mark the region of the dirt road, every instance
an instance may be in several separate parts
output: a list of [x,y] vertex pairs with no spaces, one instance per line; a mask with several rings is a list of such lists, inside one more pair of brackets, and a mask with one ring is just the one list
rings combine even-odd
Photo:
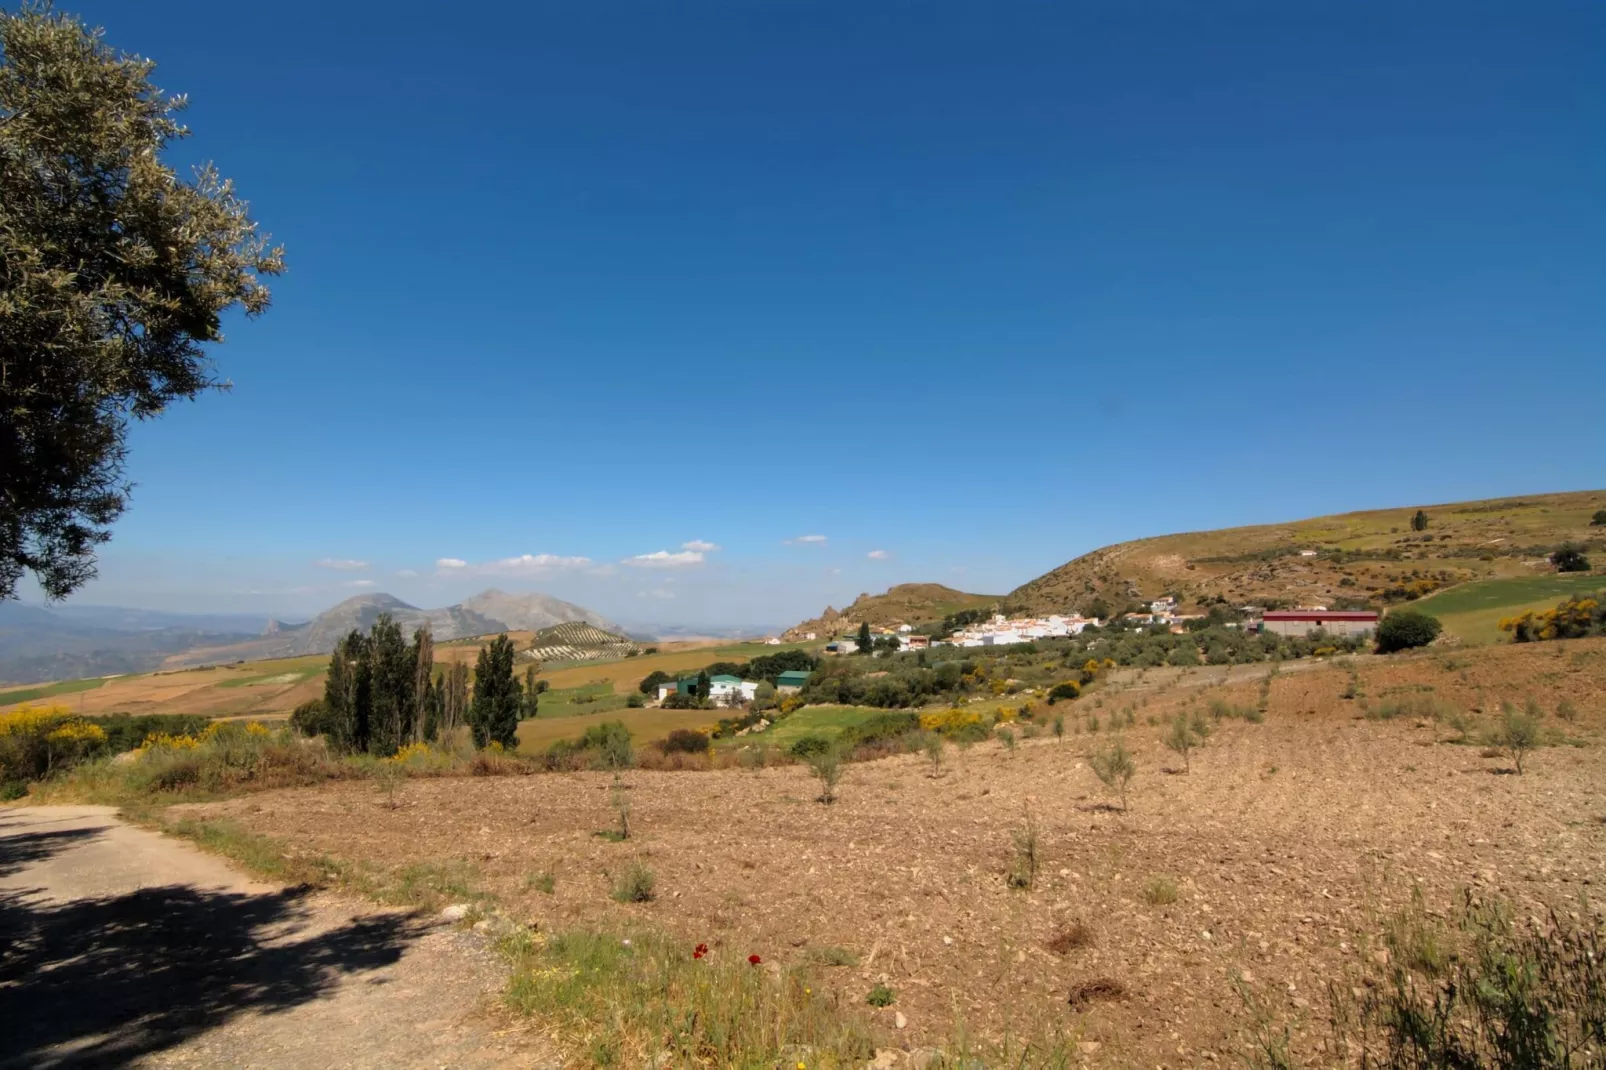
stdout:
[[109,807],[0,808],[0,1018],[0,1067],[124,1066],[473,1068],[556,1065],[532,1048],[530,1038],[500,1030],[490,1006],[500,979],[497,963],[480,938],[398,912],[384,911],[335,897],[250,881],[221,861],[178,841],[118,822]]

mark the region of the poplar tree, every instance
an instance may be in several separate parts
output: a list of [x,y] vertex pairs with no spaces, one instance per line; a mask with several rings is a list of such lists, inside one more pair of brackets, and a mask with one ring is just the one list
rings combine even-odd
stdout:
[[473,698],[469,713],[469,720],[476,746],[483,748],[494,742],[510,751],[516,749],[521,695],[519,684],[514,674],[514,651],[511,639],[504,633],[479,651],[475,674]]
[[537,676],[538,671],[536,666],[532,665],[527,667],[525,675],[522,718],[527,719],[532,719],[538,716],[539,698],[539,690]]
[[426,742],[430,739],[431,703],[437,694],[433,687],[434,666],[432,634],[427,627],[420,627],[414,634],[414,676],[413,693],[414,705],[412,729],[409,742]]

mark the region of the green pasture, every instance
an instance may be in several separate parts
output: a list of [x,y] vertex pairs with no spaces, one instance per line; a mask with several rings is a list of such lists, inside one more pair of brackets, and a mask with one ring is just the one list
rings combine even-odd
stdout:
[[1474,581],[1459,585],[1412,602],[1409,607],[1437,617],[1449,633],[1468,643],[1487,643],[1500,641],[1503,637],[1498,628],[1498,620],[1525,612],[1549,609],[1569,597],[1606,589],[1606,576],[1586,574],[1555,574]]
[[107,678],[93,678],[63,681],[0,692],[0,707],[68,694],[96,689],[104,685]]

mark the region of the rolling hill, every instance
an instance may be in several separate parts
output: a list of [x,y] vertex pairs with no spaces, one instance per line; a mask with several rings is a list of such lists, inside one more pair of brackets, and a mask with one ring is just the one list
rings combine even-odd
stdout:
[[1031,612],[1118,611],[1136,602],[1171,593],[1191,608],[1225,599],[1228,604],[1291,605],[1382,605],[1474,580],[1532,577],[1551,573],[1546,556],[1565,540],[1587,545],[1606,564],[1606,529],[1590,524],[1592,513],[1606,506],[1606,491],[1597,490],[1423,506],[1427,528],[1412,530],[1416,505],[1314,518],[1286,523],[1152,537],[1105,547],[1081,556],[1017,588],[1005,599],[1007,608]]
[[591,610],[539,593],[511,594],[490,588],[462,602],[438,609],[421,609],[385,593],[364,594],[343,601],[304,624],[288,625],[271,622],[265,635],[244,643],[190,650],[169,659],[168,667],[186,667],[234,661],[292,657],[331,652],[339,639],[354,629],[368,630],[381,614],[389,613],[407,634],[427,625],[438,642],[505,631],[536,631],[563,623],[585,622],[611,633],[619,629]]
[[938,584],[926,583],[898,584],[880,595],[862,594],[847,608],[840,611],[828,606],[821,616],[801,623],[786,632],[784,638],[795,641],[812,632],[822,636],[839,634],[855,629],[862,623],[869,623],[872,627],[933,622],[960,610],[990,608],[1000,603],[1000,596],[967,593]]

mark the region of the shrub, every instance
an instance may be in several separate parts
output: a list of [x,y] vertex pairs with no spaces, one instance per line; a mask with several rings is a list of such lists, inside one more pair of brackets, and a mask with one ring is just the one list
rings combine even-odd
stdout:
[[824,751],[811,755],[808,759],[808,764],[811,774],[821,782],[821,792],[818,801],[828,805],[836,801],[835,789],[841,774],[841,756],[835,747],[828,747]]
[[1521,711],[1508,702],[1503,705],[1503,717],[1498,739],[1499,744],[1511,757],[1518,775],[1523,772],[1523,762],[1525,755],[1539,745],[1540,727],[1537,719],[1531,712]]
[[1038,829],[1032,816],[1028,810],[1019,826],[1011,831],[1014,855],[1011,867],[1006,877],[1006,882],[1010,888],[1029,890],[1034,886],[1040,865]]
[[654,899],[656,878],[652,870],[638,859],[632,861],[625,871],[614,884],[611,896],[617,901],[623,903],[638,903],[649,902]]
[[1173,721],[1170,730],[1162,739],[1163,744],[1184,759],[1184,773],[1191,770],[1190,752],[1199,744],[1191,726],[1187,714],[1178,711]]
[[921,738],[922,749],[931,767],[931,776],[935,778],[941,776],[944,755],[945,741],[941,734],[934,732],[924,732]]
[[[1606,938],[1587,909],[1578,923],[1553,910],[1545,920],[1530,917],[1520,925],[1503,903],[1478,901],[1469,892],[1450,931],[1438,933],[1424,915],[1391,922],[1391,931],[1412,933],[1412,941],[1375,970],[1364,986],[1330,983],[1334,1027],[1347,1063],[1369,1070],[1428,1070],[1469,1067],[1497,1070],[1553,1070],[1596,1065],[1606,1031]],[[1420,902],[1414,898],[1411,913],[1419,914]]]
[[1055,954],[1063,956],[1074,950],[1083,949],[1093,946],[1095,941],[1092,932],[1088,926],[1080,920],[1074,920],[1055,934],[1045,945],[1046,949]]
[[627,695],[626,704],[627,708],[637,709],[646,707],[646,698],[638,692],[632,692]]
[[1017,738],[1015,732],[1007,726],[1002,725],[995,729],[994,735],[1006,751],[1013,752],[1017,744]]
[[315,698],[296,707],[289,718],[289,725],[302,735],[310,737],[317,736],[330,736],[335,727],[336,718],[323,698]]
[[103,748],[108,738],[104,729],[73,714],[64,707],[23,707],[0,716],[0,783],[20,785],[69,769],[91,754]]
[[895,995],[892,989],[883,983],[878,983],[867,995],[865,1002],[871,1006],[879,1008],[885,1008],[895,1002]]
[[920,716],[912,712],[899,711],[875,714],[865,721],[842,730],[836,744],[845,751],[861,746],[896,740],[920,731],[922,726]]
[[679,752],[693,754],[707,753],[710,746],[709,736],[697,731],[686,729],[675,729],[660,744],[660,748],[665,754]]
[[817,755],[833,750],[834,746],[832,739],[819,734],[811,733],[803,736],[794,741],[789,749],[789,753],[794,757],[807,760]]
[[1590,571],[1591,565],[1581,548],[1571,543],[1565,543],[1550,556],[1550,560],[1559,573],[1586,572]]
[[609,721],[589,727],[580,739],[579,745],[582,750],[594,752],[594,764],[603,769],[621,769],[631,767],[634,763],[634,755],[629,729],[621,721]]
[[1179,889],[1176,881],[1168,876],[1160,875],[1152,878],[1144,885],[1141,893],[1144,900],[1151,905],[1169,905],[1175,903],[1179,896]]
[[1120,798],[1123,812],[1127,810],[1129,784],[1136,771],[1135,760],[1118,736],[1110,744],[1093,754],[1089,759],[1089,764],[1100,781]]
[[1062,742],[1065,732],[1065,720],[1063,714],[1056,714],[1052,722],[1051,728],[1056,740]]
[[1439,633],[1444,627],[1436,618],[1414,609],[1398,609],[1383,618],[1377,627],[1377,653],[1389,654],[1427,645],[1439,637]]
[[1048,698],[1052,701],[1056,701],[1064,699],[1075,699],[1080,697],[1081,689],[1078,683],[1073,681],[1066,681],[1055,685],[1049,692]]

